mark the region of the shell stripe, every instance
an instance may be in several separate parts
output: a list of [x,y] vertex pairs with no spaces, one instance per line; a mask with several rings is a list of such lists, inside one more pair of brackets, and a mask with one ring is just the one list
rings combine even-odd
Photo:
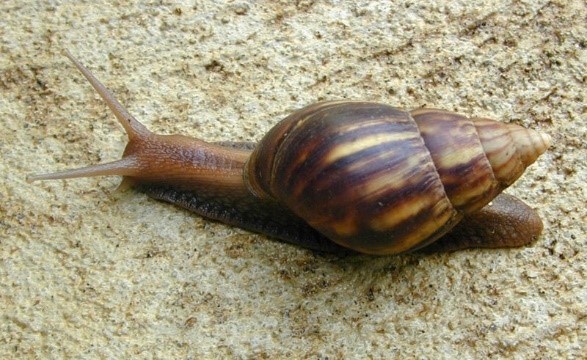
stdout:
[[332,101],[328,102],[318,103],[308,106],[293,113],[271,129],[263,138],[251,155],[246,165],[246,170],[244,173],[245,182],[249,190],[258,197],[263,198],[268,200],[274,198],[272,194],[271,187],[276,175],[276,164],[281,157],[280,151],[289,147],[283,145],[287,144],[290,138],[290,134],[301,127],[307,121],[314,121],[316,116],[322,112],[333,106],[344,103],[344,101]]
[[[380,151],[384,150],[386,145],[397,141],[397,137],[384,135],[389,130],[389,126],[381,121],[369,122],[368,126],[357,128],[353,131],[332,133],[326,130],[309,133],[303,132],[292,134],[292,143],[300,144],[300,148],[293,151],[287,155],[292,162],[289,166],[283,166],[288,162],[284,161],[274,167],[276,171],[274,181],[278,179],[291,191],[295,188],[294,179],[300,179],[302,185],[309,182],[317,175],[330,165],[339,165],[353,158],[358,154],[366,155],[378,153],[374,150]],[[363,138],[371,138],[371,146],[358,140]],[[303,177],[298,175],[304,173]],[[379,143],[374,142],[379,139]]]
[[531,131],[525,128],[512,125],[508,125],[510,135],[512,139],[513,143],[516,148],[516,152],[519,156],[524,166],[528,166],[536,160],[548,147],[550,138],[535,131]]
[[[373,192],[379,177],[403,168],[412,169],[408,166],[418,164],[418,158],[414,157],[410,159],[405,159],[405,152],[417,152],[417,146],[413,146],[417,139],[413,137],[412,141],[389,142],[351,154],[330,164],[318,163],[316,167],[307,172],[307,181],[301,177],[297,183],[297,187],[292,189],[292,194],[306,194],[317,189],[330,189],[331,196],[345,196],[339,192],[345,190],[345,186],[355,186],[358,191],[363,188],[370,188]],[[402,178],[395,178],[397,182]]]
[[[387,146],[396,143],[402,144],[404,139],[410,136],[414,137],[417,135],[408,135],[404,124],[390,123],[387,119],[390,114],[373,114],[369,106],[363,108],[354,108],[352,113],[340,112],[340,109],[330,107],[328,112],[323,112],[313,119],[314,126],[296,129],[290,133],[287,140],[282,143],[282,149],[288,148],[287,156],[285,152],[280,156],[280,160],[274,164],[272,186],[284,187],[290,195],[300,194],[306,186],[310,186],[314,178],[331,165],[339,169],[350,161],[356,161],[361,158],[355,155],[376,154]],[[394,134],[384,143],[374,144],[370,147],[365,144],[357,145],[364,138],[374,137],[383,139],[385,133]],[[358,126],[355,116],[365,116],[363,113],[371,113],[371,118],[367,120],[365,126]],[[345,153],[343,157],[338,155]],[[357,115],[357,111],[362,113]]]
[[477,119],[475,123],[484,152],[490,163],[494,174],[497,180],[501,183],[500,187],[504,188],[515,181],[523,172],[525,168],[518,152],[510,131],[510,126],[505,126],[502,124],[483,119]]
[[417,123],[444,186],[446,193],[454,207],[463,212],[472,212],[486,205],[499,190],[499,185],[493,174],[491,165],[485,154],[475,126],[472,120],[464,116],[442,110],[420,109],[411,113]]

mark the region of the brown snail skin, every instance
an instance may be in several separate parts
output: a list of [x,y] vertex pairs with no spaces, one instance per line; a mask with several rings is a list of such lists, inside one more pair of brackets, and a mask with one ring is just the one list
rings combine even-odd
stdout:
[[430,249],[459,249],[471,247],[508,247],[525,245],[536,239],[542,230],[542,223],[536,212],[517,198],[500,193],[515,181],[549,146],[549,136],[530,129],[481,118],[469,118],[446,110],[420,109],[408,112],[382,104],[356,101],[333,101],[314,104],[296,111],[272,128],[258,144],[230,142],[212,143],[180,135],[158,135],[151,132],[128,113],[109,91],[71,54],[66,54],[106,102],[128,134],[128,143],[121,159],[114,162],[54,173],[29,176],[28,181],[111,175],[123,175],[123,187],[132,186],[154,198],[173,203],[203,216],[309,248],[324,251],[353,251],[378,255],[396,254],[416,250],[431,244]]

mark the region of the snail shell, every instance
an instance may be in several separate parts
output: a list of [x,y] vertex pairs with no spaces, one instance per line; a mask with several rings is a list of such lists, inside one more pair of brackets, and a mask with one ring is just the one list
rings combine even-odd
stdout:
[[261,141],[254,151],[247,165],[246,178],[252,192],[263,198],[272,198],[285,205],[325,236],[343,246],[362,252],[374,254],[393,254],[417,249],[437,239],[451,229],[467,214],[479,210],[519,177],[523,172],[548,146],[549,138],[535,131],[486,119],[467,117],[443,110],[423,109],[407,112],[382,104],[363,102],[338,101],[315,104],[294,113],[273,128]]
[[[102,175],[124,175],[124,185],[131,185],[155,198],[171,202],[207,217],[273,236],[286,241],[319,250],[338,250],[344,248],[370,254],[395,254],[418,249],[433,242],[459,224],[456,233],[464,234],[477,242],[480,235],[487,238],[482,246],[516,246],[533,240],[542,230],[541,221],[532,209],[515,198],[501,195],[490,210],[487,205],[520,176],[549,146],[549,136],[530,129],[481,118],[470,119],[452,112],[432,109],[420,109],[408,112],[379,103],[348,101],[335,101],[313,104],[293,113],[270,130],[256,146],[246,143],[211,143],[179,135],[166,136],[153,134],[129,114],[103,85],[68,52],[69,57],[105,100],[127,132],[130,139],[122,159],[109,163],[55,173],[30,176],[28,181]],[[468,240],[458,247],[471,246]],[[487,232],[487,227],[493,227],[498,230]]]

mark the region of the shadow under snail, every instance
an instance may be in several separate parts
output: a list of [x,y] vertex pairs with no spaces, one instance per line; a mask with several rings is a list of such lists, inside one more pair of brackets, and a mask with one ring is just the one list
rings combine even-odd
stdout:
[[291,114],[269,131],[258,144],[231,142],[212,143],[180,135],[156,135],[131,116],[106,88],[77,60],[67,51],[68,56],[106,102],[128,134],[128,142],[122,159],[108,163],[54,173],[29,176],[28,181],[111,175],[123,175],[123,186],[130,185],[154,198],[170,202],[206,217],[316,250],[335,251],[350,249],[362,253],[384,255],[412,251],[429,245],[444,249],[521,246],[535,240],[542,231],[542,223],[536,212],[520,200],[500,192],[510,185],[549,147],[550,137],[536,131],[483,118],[469,118],[445,110],[419,109],[408,112],[382,104],[357,101],[332,101],[313,104]]

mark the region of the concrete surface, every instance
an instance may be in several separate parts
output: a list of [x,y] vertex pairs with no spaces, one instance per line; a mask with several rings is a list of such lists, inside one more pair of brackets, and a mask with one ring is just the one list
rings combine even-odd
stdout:
[[[364,1],[207,1],[194,3],[136,2],[129,6],[83,2],[4,1],[0,3],[0,84],[1,154],[0,215],[0,358],[312,358],[316,359],[361,358],[582,358],[587,353],[586,148],[587,11],[585,1],[467,1],[461,0],[380,2]],[[204,219],[132,191],[116,193],[117,177],[26,184],[26,173],[70,168],[119,158],[126,139],[107,108],[62,53],[66,47],[110,87],[135,116],[156,132],[185,134],[211,140],[256,140],[289,111],[319,100],[346,98],[379,101],[407,108],[429,106],[500,119],[551,133],[555,144],[509,191],[538,209],[546,224],[543,236],[529,248],[509,250],[473,250],[450,254],[401,256],[382,258],[324,256]]]

